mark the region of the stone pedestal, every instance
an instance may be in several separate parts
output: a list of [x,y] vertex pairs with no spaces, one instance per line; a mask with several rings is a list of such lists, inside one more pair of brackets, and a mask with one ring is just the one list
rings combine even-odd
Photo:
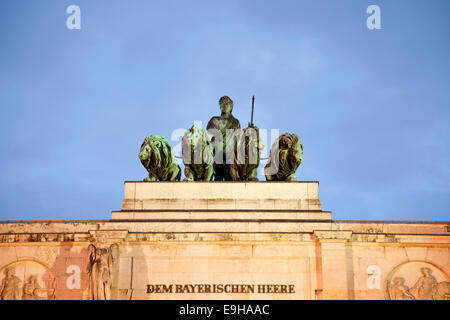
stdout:
[[121,211],[112,213],[113,219],[131,219],[135,220],[148,219],[244,219],[277,219],[296,220],[300,219],[311,220],[327,220],[331,219],[331,213],[322,211],[318,190],[319,182],[190,182],[125,182],[125,194]]

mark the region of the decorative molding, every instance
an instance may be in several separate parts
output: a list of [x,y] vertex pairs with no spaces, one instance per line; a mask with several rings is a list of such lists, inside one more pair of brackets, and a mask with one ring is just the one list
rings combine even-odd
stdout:
[[315,230],[313,233],[313,237],[321,241],[324,240],[339,240],[348,241],[350,240],[353,233],[352,231],[342,230]]

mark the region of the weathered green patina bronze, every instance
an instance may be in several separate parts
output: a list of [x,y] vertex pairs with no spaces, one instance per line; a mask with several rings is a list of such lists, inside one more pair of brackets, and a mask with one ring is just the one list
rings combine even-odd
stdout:
[[184,181],[214,181],[213,158],[213,148],[207,133],[204,129],[193,126],[186,132],[182,140],[182,156],[185,167],[185,177]]
[[277,138],[277,139],[272,146],[268,162],[265,167],[265,175],[267,181],[297,181],[296,176],[296,171],[303,159],[303,146],[298,136],[294,134],[286,133]]
[[[215,180],[227,181],[231,181],[230,165],[226,163],[226,152],[233,143],[233,139],[235,136],[234,130],[240,129],[240,122],[232,115],[233,105],[233,101],[228,96],[224,96],[219,99],[219,104],[221,112],[221,116],[216,116],[211,118],[207,125],[208,132],[217,131],[217,134],[212,133],[213,137],[212,140],[215,154],[214,172],[215,170]],[[222,154],[222,161],[216,161],[220,158],[220,154]],[[220,142],[218,138],[221,138],[221,144]]]
[[[182,141],[182,157],[185,168],[185,181],[258,181],[257,172],[261,160],[260,156],[264,146],[259,133],[259,128],[253,124],[253,120],[255,97],[252,98],[251,120],[248,127],[240,130],[240,122],[232,115],[233,101],[227,96],[222,96],[219,101],[221,115],[212,117],[208,123],[207,130],[193,126],[184,134]],[[163,136],[152,135],[144,139],[139,155],[139,159],[150,175],[143,181],[180,181],[181,175],[181,170],[176,161],[169,143]],[[284,133],[274,143],[267,163],[264,169],[264,173],[267,181],[297,181],[296,172],[303,159],[303,146],[298,136],[294,134]]]
[[249,125],[245,130],[236,130],[236,139],[234,140],[233,161],[230,166],[231,176],[233,181],[258,181],[257,174],[257,169],[260,163],[260,156],[261,150],[265,147],[259,136],[259,128],[253,125]]
[[144,142],[142,143],[139,155],[139,159],[148,172],[150,177],[144,179],[144,181],[179,181],[181,177],[181,170],[176,161],[169,143],[163,136],[157,135],[152,135],[145,138]]

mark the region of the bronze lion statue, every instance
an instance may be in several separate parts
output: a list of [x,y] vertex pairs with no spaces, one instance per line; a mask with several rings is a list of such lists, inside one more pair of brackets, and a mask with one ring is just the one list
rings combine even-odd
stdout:
[[298,136],[294,134],[285,133],[277,138],[277,139],[272,146],[269,159],[265,167],[264,171],[267,181],[297,181],[296,176],[296,171],[303,159],[303,146]]
[[231,180],[235,181],[258,181],[257,174],[257,169],[260,163],[260,154],[264,146],[259,134],[259,128],[253,125],[251,125],[243,130],[241,129],[235,130],[233,147],[233,150],[228,150],[232,155],[232,162],[230,165]]
[[145,138],[144,142],[142,143],[139,155],[139,158],[142,164],[149,173],[149,177],[144,179],[144,181],[180,181],[181,175],[181,169],[177,163],[173,154],[171,146],[163,136],[157,135],[152,135]]
[[184,181],[214,181],[213,158],[213,147],[207,133],[204,129],[193,126],[184,134],[182,141],[182,156],[185,167],[185,177]]

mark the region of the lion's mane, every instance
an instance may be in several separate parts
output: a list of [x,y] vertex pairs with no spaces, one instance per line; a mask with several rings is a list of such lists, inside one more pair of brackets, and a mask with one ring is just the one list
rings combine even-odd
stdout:
[[173,155],[171,146],[167,140],[163,136],[157,135],[153,135],[146,137],[141,146],[139,157],[142,164],[147,170],[150,176],[149,180],[155,180],[154,177],[162,181],[175,180],[180,180],[173,177],[178,175],[178,172],[174,172],[179,168]]
[[233,155],[233,161],[230,166],[232,181],[245,181],[250,180],[257,181],[257,169],[260,163],[260,154],[264,146],[260,138],[259,132],[259,128],[255,126],[250,126],[244,129],[236,130],[233,144],[234,148],[232,151]]
[[193,126],[184,134],[182,141],[182,156],[185,169],[186,180],[191,181],[213,181],[213,147],[207,133],[204,129]]
[[269,159],[265,167],[265,174],[267,181],[296,181],[295,174],[296,171],[303,159],[303,146],[298,136],[294,134],[286,133],[277,138],[277,139],[272,146]]

